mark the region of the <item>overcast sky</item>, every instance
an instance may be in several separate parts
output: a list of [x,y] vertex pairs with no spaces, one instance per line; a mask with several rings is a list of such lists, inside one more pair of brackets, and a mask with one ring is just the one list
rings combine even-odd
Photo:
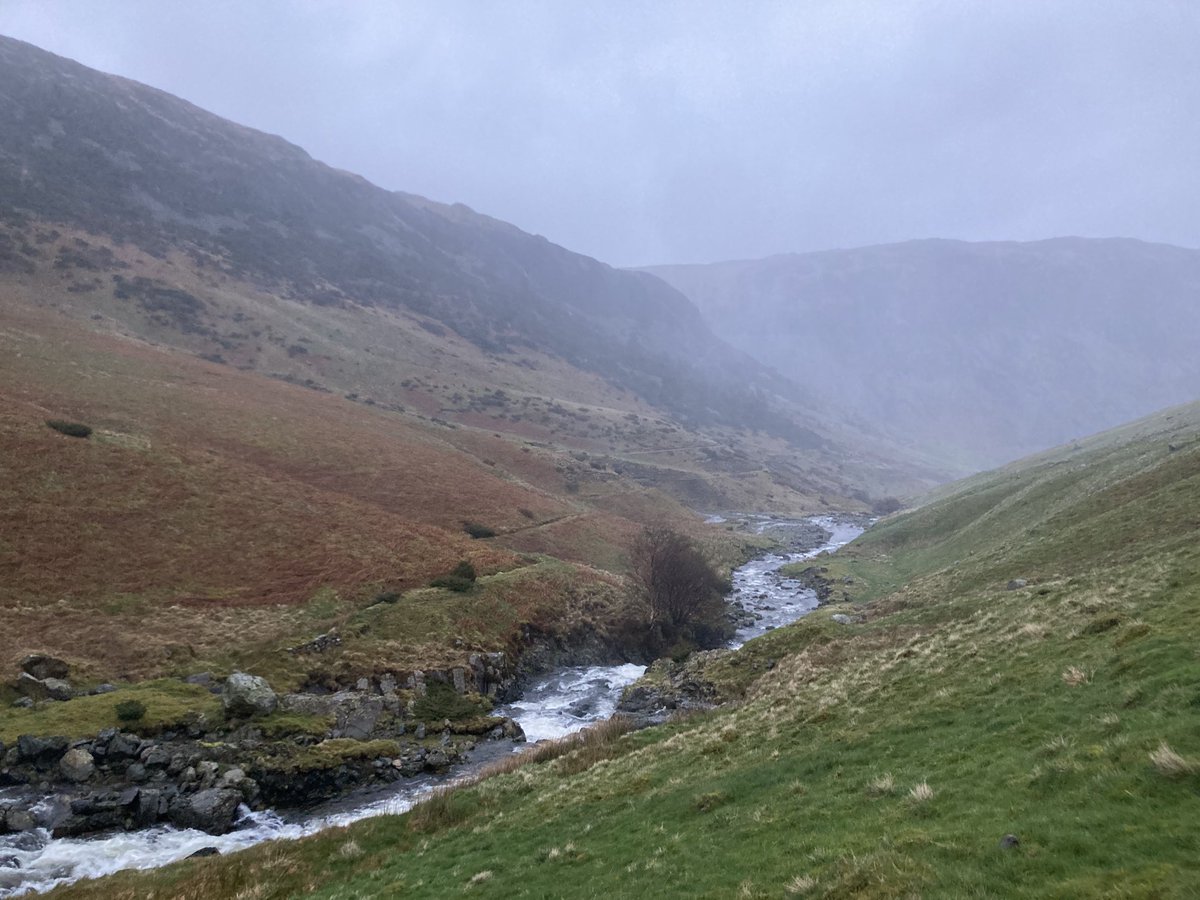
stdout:
[[936,236],[969,239],[1033,239],[1058,235],[1125,236],[1200,247],[1200,0],[1045,0],[709,2],[365,2],[278,0],[0,0],[0,31],[93,66],[156,86],[233,120],[284,136],[331,165],[359,173],[382,186],[467,205],[617,265],[709,261]]

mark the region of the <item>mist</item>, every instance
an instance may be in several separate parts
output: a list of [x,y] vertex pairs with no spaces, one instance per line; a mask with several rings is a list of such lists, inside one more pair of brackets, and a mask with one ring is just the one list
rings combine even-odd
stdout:
[[246,125],[282,135],[331,165],[363,175],[383,187],[458,202],[615,265],[700,262],[937,236],[965,239],[1034,239],[1063,235],[1132,237],[1193,247],[1200,245],[1200,182],[1193,173],[1200,146],[1200,80],[1194,76],[1200,7],[1188,2],[955,4],[934,2],[690,3],[575,5],[548,3],[240,3],[124,2],[106,5],[102,16],[82,0],[7,0],[0,8],[0,31],[95,67],[143,81]]

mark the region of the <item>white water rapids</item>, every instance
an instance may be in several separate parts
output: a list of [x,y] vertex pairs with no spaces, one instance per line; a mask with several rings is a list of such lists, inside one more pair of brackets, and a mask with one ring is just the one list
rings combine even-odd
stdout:
[[[153,868],[181,859],[210,846],[224,855],[268,840],[293,839],[374,816],[404,813],[434,788],[470,774],[487,761],[481,759],[451,775],[410,778],[360,796],[346,798],[290,818],[271,811],[253,812],[243,807],[239,828],[222,836],[165,826],[93,837],[52,839],[45,829],[0,837],[0,898],[41,891],[84,878],[94,878],[128,868]],[[628,664],[616,666],[568,667],[540,677],[527,687],[521,699],[497,710],[497,714],[510,716],[520,724],[530,742],[561,737],[612,715],[623,689],[641,676],[646,667]],[[818,606],[815,595],[796,581],[777,574],[780,566],[839,548],[862,532],[861,527],[829,517],[808,519],[832,534],[819,548],[803,552],[778,552],[753,560],[737,569],[733,576],[733,598],[757,618],[754,624],[738,629],[732,647],[796,619]],[[761,533],[802,523],[761,519],[755,525]],[[502,745],[492,748],[491,757],[506,751]]]

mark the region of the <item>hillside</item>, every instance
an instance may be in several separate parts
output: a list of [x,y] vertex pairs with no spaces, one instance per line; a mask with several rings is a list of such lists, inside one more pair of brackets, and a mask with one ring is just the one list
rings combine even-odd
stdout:
[[832,404],[939,458],[962,474],[993,466],[1200,396],[1200,362],[1191,348],[1200,329],[1200,251],[1136,241],[1065,238],[1027,243],[973,243],[933,240],[697,266],[665,266],[648,269],[690,296],[720,335]]
[[[293,844],[265,845],[231,857],[192,861],[150,873],[131,873],[59,891],[54,897],[263,897],[507,896],[772,897],[1190,897],[1200,879],[1197,841],[1200,747],[1194,722],[1200,673],[1194,643],[1200,607],[1200,409],[1199,404],[1173,410],[955,485],[925,506],[882,522],[824,565],[838,602],[709,663],[703,673],[737,704],[625,736],[611,728],[580,749],[566,749],[438,799],[403,817],[375,819]],[[842,625],[833,613],[858,617]]]
[[[383,404],[538,438],[560,435],[577,449],[691,450],[641,462],[663,476],[645,475],[691,502],[731,506],[738,498],[688,496],[688,470],[762,471],[801,506],[856,491],[875,496],[918,489],[939,477],[811,405],[800,388],[713,336],[690,301],[654,277],[620,271],[463,207],[381,189],[356,176],[327,167],[283,139],[238,126],[152,88],[94,71],[12,39],[0,38],[0,193],[5,197],[0,234],[0,287],[15,298],[58,309],[96,328],[179,347],[216,361]],[[607,442],[604,436],[636,431],[642,416],[673,436],[662,442],[638,434]],[[579,417],[579,406],[594,406],[598,415]]]

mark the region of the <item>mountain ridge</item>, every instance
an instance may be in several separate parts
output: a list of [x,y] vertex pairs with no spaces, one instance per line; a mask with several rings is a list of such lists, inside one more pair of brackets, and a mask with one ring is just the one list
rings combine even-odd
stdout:
[[[1187,348],[1188,336],[1199,333],[1200,251],[1132,239],[1060,237],[1031,242],[974,242],[936,239],[691,266],[648,267],[690,296],[727,339],[837,404],[912,446],[936,453],[962,473],[1002,463],[1200,395],[1200,368]],[[850,381],[826,377],[832,360],[852,359],[859,375]]]

